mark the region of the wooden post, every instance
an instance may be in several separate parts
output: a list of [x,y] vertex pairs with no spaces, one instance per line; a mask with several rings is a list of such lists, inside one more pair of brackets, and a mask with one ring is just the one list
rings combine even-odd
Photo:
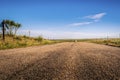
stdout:
[[28,32],[29,34],[29,38],[30,36],[30,30]]
[[5,40],[5,24],[4,26],[5,23],[3,19],[2,24],[2,31],[3,33],[2,38],[4,42]]
[[119,37],[120,39],[120,35],[119,33]]

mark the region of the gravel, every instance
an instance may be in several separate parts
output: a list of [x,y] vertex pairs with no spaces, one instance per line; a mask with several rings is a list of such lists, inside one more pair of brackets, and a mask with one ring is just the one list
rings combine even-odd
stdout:
[[102,45],[92,43],[78,42],[67,42],[63,43],[59,43],[51,45],[37,46],[25,48],[21,48],[5,50],[0,50],[0,80],[120,80],[120,48]]

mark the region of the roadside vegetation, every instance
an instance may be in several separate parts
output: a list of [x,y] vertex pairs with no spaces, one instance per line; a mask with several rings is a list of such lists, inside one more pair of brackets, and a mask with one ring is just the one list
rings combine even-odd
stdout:
[[88,40],[88,42],[90,42],[94,43],[107,45],[116,47],[120,47],[120,38],[113,38],[109,39],[98,39]]
[[[2,49],[6,49],[17,48],[22,47],[35,46],[40,45],[51,44],[56,43],[59,41],[55,41],[44,39],[44,38],[40,36],[36,38],[30,37],[23,35],[25,36],[19,36],[13,37],[8,35],[7,34],[5,38],[7,39],[4,41],[3,42],[1,38],[0,41],[0,50]],[[1,35],[0,34],[0,36],[1,36]]]
[[12,20],[3,20],[0,24],[0,51],[2,49],[6,49],[15,48],[22,47],[33,46],[37,45],[52,44],[57,42],[59,41],[54,41],[45,39],[41,36],[40,36],[36,38],[31,37],[24,35],[21,36],[17,35],[17,32],[19,29],[20,28],[23,26],[21,24]]

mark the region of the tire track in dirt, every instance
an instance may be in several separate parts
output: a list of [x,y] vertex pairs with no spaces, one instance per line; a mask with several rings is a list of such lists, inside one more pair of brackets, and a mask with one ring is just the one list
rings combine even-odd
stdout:
[[[24,48],[17,49],[13,49],[2,51],[4,50],[0,51],[0,59],[2,58],[2,60],[0,60],[0,76],[0,80],[10,80],[8,79],[12,76],[10,75],[14,75],[19,72],[26,69],[27,68],[33,65],[34,63],[35,65],[35,62],[40,60],[41,59],[46,57],[50,55],[53,55],[51,54],[55,51],[58,51],[62,49],[60,48],[67,48],[65,47],[69,44],[66,44],[63,46],[62,47],[63,43],[59,44],[49,45],[44,46],[32,47],[29,47],[24,49]],[[5,58],[6,59],[3,59],[3,55]],[[15,53],[12,53],[13,52]]]
[[64,48],[62,48],[59,50],[51,52],[51,55],[48,56],[40,60],[39,60],[36,62],[30,67],[26,68],[26,69],[16,73],[17,74],[10,76],[12,77],[7,78],[10,80],[22,80],[20,79],[27,80],[52,80],[54,76],[55,78],[57,74],[60,74],[60,72],[63,68],[60,66],[64,65],[66,60],[67,60],[68,54],[67,54],[69,50],[70,48],[71,50],[71,46],[67,46]]
[[[76,73],[77,77],[77,80],[80,80],[78,79],[83,80],[119,80],[120,78],[120,57],[119,59],[118,55],[114,55],[114,53],[108,54],[106,53],[109,51],[104,51],[104,49],[100,49],[100,51],[97,47],[95,50],[91,50],[93,49],[91,45],[91,49],[88,48],[87,50],[89,51],[84,51],[84,47],[81,48],[79,45],[79,49],[78,52],[79,56],[78,58],[80,59],[75,58],[78,60],[76,60],[77,66],[76,65],[77,69]],[[79,50],[82,49],[82,51]],[[97,51],[98,49],[99,51],[99,52]],[[90,47],[89,45],[88,47]]]
[[72,47],[68,50],[70,51],[67,51],[67,58],[66,56],[67,60],[66,58],[64,65],[61,65],[62,69],[63,68],[58,75],[54,78],[51,80],[76,80],[76,74],[75,76],[76,67],[75,60],[77,56],[77,55],[76,51],[77,47],[74,43],[70,46]]

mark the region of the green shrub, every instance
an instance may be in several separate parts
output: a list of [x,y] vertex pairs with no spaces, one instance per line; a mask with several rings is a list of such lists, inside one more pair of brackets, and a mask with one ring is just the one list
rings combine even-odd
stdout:
[[20,47],[24,47],[28,45],[25,43],[20,43],[19,45]]
[[5,49],[14,48],[16,46],[13,44],[11,44],[7,42],[3,43],[2,43],[0,47],[1,49]]
[[31,37],[29,37],[25,35],[24,34],[23,38],[29,39]]
[[19,37],[14,37],[14,39],[19,40],[23,40]]
[[36,41],[41,42],[43,41],[43,37],[39,36],[39,37],[35,39]]

